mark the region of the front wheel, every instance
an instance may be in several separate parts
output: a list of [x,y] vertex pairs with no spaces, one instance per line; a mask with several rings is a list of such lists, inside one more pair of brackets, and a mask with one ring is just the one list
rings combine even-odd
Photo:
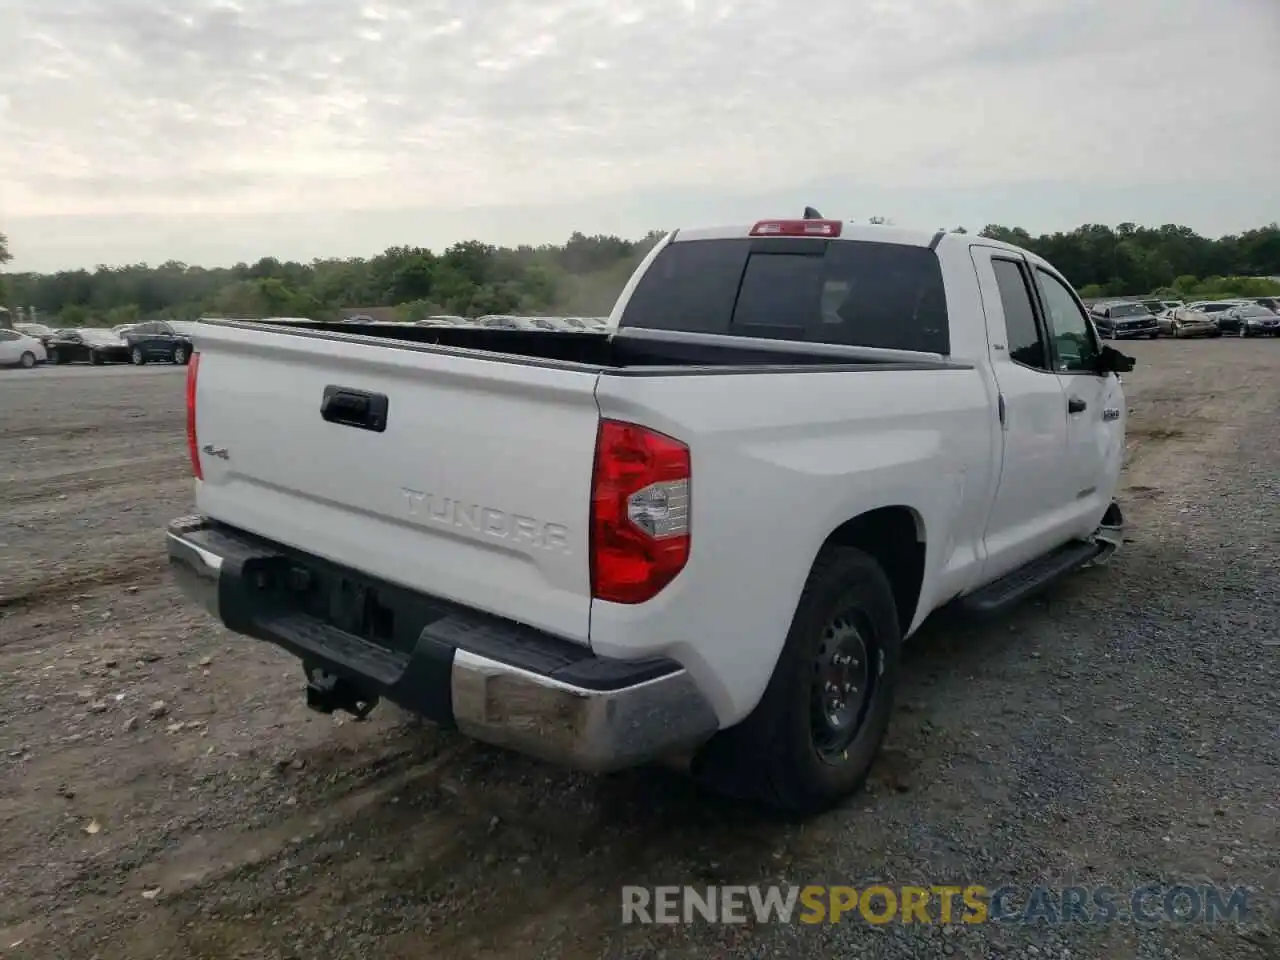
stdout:
[[93,365],[102,365],[104,361],[100,354],[96,350],[90,352],[90,363]]
[[25,351],[20,358],[20,366],[26,369],[32,369],[36,364],[36,358],[34,354],[29,351]]
[[57,350],[50,350],[48,356],[50,364],[56,365],[60,364],[62,360],[61,356]]
[[1241,338],[1247,338],[1249,335],[1246,326],[1242,324],[1238,329],[1238,333],[1237,335]]
[[187,353],[185,347],[179,345],[174,348],[172,356],[172,363],[179,365],[184,365],[187,361]]
[[142,365],[147,361],[144,354],[140,347],[134,347],[131,352],[131,360],[134,365]]
[[880,565],[863,551],[844,547],[825,549],[813,565],[774,672],[757,707],[741,724],[717,734],[695,761],[694,772],[703,783],[720,793],[763,802],[793,815],[808,816],[823,812],[857,790],[864,781],[887,730],[898,669],[901,632],[892,589]]

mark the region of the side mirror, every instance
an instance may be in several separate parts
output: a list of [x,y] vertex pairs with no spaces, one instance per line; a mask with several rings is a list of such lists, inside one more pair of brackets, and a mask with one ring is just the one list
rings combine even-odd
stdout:
[[1135,359],[1119,351],[1108,345],[1103,345],[1099,354],[1098,369],[1100,374],[1114,373],[1118,374],[1130,372],[1134,368]]

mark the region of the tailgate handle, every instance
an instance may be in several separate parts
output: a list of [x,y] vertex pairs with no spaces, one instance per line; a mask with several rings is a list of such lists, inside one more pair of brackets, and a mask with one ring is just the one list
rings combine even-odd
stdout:
[[373,393],[335,385],[328,385],[324,389],[320,411],[323,419],[332,423],[383,433],[386,428],[389,404],[388,397],[384,394]]

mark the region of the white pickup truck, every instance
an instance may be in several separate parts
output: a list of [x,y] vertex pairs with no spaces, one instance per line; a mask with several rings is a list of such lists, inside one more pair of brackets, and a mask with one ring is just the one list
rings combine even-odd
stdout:
[[1122,541],[1122,518],[1113,498],[1122,463],[1126,409],[1119,376],[1133,361],[1100,342],[1075,292],[1049,264],[1022,249],[980,237],[861,226],[814,218],[672,232],[651,251],[620,295],[605,333],[223,321],[199,324],[187,377],[188,437],[199,515],[173,521],[166,536],[175,578],[232,631],[278,645],[303,661],[309,705],[363,715],[382,697],[478,739],[593,772],[678,757],[709,785],[803,815],[827,808],[861,785],[887,728],[902,641],[944,604],[993,613],[1067,572],[1107,558]]

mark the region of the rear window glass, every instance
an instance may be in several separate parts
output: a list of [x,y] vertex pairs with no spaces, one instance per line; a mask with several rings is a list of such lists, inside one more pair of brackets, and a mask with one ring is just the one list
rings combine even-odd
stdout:
[[937,255],[928,248],[875,242],[793,239],[728,239],[676,242],[666,246],[640,280],[625,309],[619,326],[948,353],[950,349],[945,293]]

